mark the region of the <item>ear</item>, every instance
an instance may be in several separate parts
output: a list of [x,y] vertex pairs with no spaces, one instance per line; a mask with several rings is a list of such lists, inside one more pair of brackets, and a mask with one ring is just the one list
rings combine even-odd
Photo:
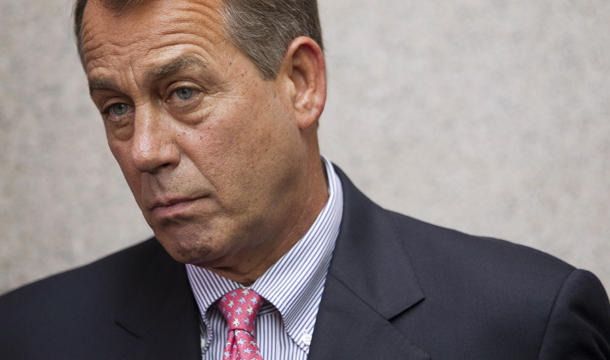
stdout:
[[326,82],[325,61],[323,53],[318,44],[311,38],[302,36],[294,39],[288,47],[285,53],[278,75],[285,80],[289,96],[294,109],[300,130],[306,130],[316,123],[320,116],[324,108],[326,99]]

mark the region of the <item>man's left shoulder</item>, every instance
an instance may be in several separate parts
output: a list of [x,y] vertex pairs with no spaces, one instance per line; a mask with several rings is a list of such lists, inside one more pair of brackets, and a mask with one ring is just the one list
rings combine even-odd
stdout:
[[473,272],[478,273],[482,276],[501,276],[535,278],[540,278],[547,282],[553,277],[564,278],[576,269],[573,266],[549,254],[526,246],[503,240],[487,237],[474,236],[458,231],[434,225],[400,214],[387,210],[387,215],[394,227],[397,236],[411,261],[415,263],[428,263],[432,262],[469,268]]
[[[610,359],[610,305],[603,286],[593,274],[578,269],[546,253],[507,241],[474,236],[428,223],[383,209],[359,192],[342,172],[337,171],[342,181],[345,201],[341,228],[330,268],[318,322],[329,328],[347,313],[346,304],[351,302],[360,309],[354,318],[368,317],[369,321],[384,319],[377,324],[388,324],[411,344],[435,359]],[[366,336],[376,336],[376,331]]]
[[[421,307],[414,312],[413,318],[421,320],[418,333],[413,328],[413,337],[420,337],[422,326],[431,324],[430,319],[439,315],[443,320],[436,329],[447,329],[456,343],[480,343],[476,350],[489,356],[495,348],[513,343],[522,345],[514,355],[523,358],[528,358],[525,354],[538,354],[540,359],[555,359],[566,358],[566,351],[573,351],[578,354],[589,353],[591,358],[600,359],[610,356],[610,304],[603,286],[596,276],[587,271],[578,269],[546,253],[524,246],[501,240],[474,236],[429,224],[392,212],[386,212],[411,264],[425,297]],[[467,325],[470,331],[461,332],[457,329]]]

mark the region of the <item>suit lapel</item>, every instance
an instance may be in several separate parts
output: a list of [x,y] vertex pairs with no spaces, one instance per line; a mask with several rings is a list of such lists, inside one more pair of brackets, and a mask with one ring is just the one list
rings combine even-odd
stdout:
[[189,284],[184,265],[173,260],[159,244],[158,249],[143,268],[139,283],[134,285],[125,306],[115,316],[116,322],[119,327],[133,335],[133,342],[131,348],[120,358],[127,359],[201,359],[199,317],[199,313]]
[[355,188],[343,173],[335,167],[342,182],[344,194],[344,208],[341,226],[318,314],[309,356],[310,360],[333,358],[380,358],[429,359],[428,355],[412,344],[390,324],[390,320],[397,315],[409,309],[424,298],[409,260],[384,210],[373,203]]
[[335,278],[329,275],[326,283],[324,297],[317,317],[313,340],[308,359],[312,360],[329,359],[394,359],[417,360],[429,359],[428,355],[418,348],[414,346],[385,319],[377,313]]

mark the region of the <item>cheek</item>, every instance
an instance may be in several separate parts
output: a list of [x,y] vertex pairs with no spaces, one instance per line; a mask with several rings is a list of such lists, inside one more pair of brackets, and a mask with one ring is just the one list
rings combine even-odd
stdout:
[[204,156],[213,159],[223,159],[223,161],[231,162],[248,154],[251,147],[250,143],[258,136],[260,126],[265,120],[261,114],[259,107],[259,101],[242,96],[219,99],[214,107],[214,111],[206,117],[205,121],[194,128],[184,128],[180,135],[188,143],[187,147]]
[[235,153],[238,148],[236,144],[236,133],[227,126],[222,126],[225,122],[209,123],[200,125],[197,129],[185,130],[181,132],[177,139],[181,152],[180,168],[188,165],[188,159],[194,165],[198,172],[204,176],[210,182],[212,186],[218,190],[222,189],[232,182],[229,178],[232,173],[238,168],[235,163],[237,157]]

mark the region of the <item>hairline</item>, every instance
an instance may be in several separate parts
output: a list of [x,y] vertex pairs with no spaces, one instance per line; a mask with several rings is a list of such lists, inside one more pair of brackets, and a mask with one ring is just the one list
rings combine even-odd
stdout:
[[[264,64],[259,64],[254,58],[243,49],[236,37],[235,31],[228,27],[233,23],[228,19],[231,15],[229,9],[230,5],[227,0],[219,0],[220,6],[217,10],[221,15],[223,20],[220,26],[226,39],[232,44],[241,52],[249,58],[255,66],[263,78],[267,80],[276,78],[278,68],[269,70],[267,66],[263,69]],[[83,69],[87,73],[83,43],[82,32],[85,9],[90,2],[95,0],[85,0],[81,9],[77,8],[80,2],[77,1],[73,10],[74,22],[74,32],[76,39],[78,53]],[[118,3],[101,0],[98,0],[102,6],[114,16],[120,16],[126,11],[141,4],[147,0],[128,0]],[[288,45],[287,43],[284,51],[286,51]],[[322,44],[318,45],[322,48]]]

